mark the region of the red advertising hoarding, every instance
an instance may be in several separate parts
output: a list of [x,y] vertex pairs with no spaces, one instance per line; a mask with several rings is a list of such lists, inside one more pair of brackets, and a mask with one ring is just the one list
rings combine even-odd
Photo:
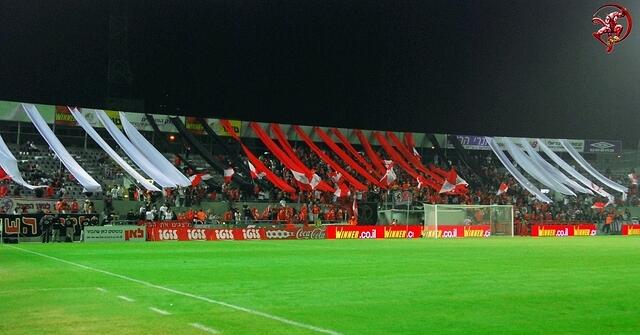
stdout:
[[621,231],[622,235],[627,236],[640,236],[640,224],[623,224],[622,227]]
[[202,240],[216,241],[227,240],[272,240],[295,239],[325,239],[326,235],[325,229],[321,228],[307,227],[298,228],[294,227],[270,228],[215,228],[165,227],[152,226],[147,228],[147,239],[150,241],[168,241],[175,240],[179,241]]
[[552,224],[548,225],[540,224],[535,224],[531,226],[531,236],[540,237],[555,237],[578,236],[597,236],[597,228],[595,224],[586,224],[568,225]]
[[486,238],[491,236],[491,230],[490,225],[473,225],[469,226],[463,225],[438,225],[436,234],[435,227],[431,227],[434,229],[425,228],[424,233],[425,237],[430,238],[466,238],[475,237]]
[[448,225],[438,226],[437,237],[435,230],[431,231],[427,229],[423,231],[423,227],[418,225],[412,225],[406,226],[399,225],[395,226],[327,226],[327,239],[367,239],[412,238],[422,237],[423,233],[426,237],[437,238],[489,237],[491,234],[490,225],[476,225],[472,226],[456,225]]
[[335,225],[331,225],[327,227],[327,239],[383,239],[385,236],[385,226],[351,226]]

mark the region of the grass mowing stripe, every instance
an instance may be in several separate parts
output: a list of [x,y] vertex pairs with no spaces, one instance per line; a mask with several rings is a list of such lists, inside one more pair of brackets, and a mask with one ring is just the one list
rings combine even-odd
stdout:
[[334,331],[295,321],[263,312],[232,304],[221,301],[215,300],[189,293],[161,286],[137,279],[80,264],[37,252],[13,246],[5,245],[5,246],[16,250],[50,259],[87,270],[104,274],[110,276],[133,282],[149,287],[180,295],[202,301],[226,307],[276,321],[286,324],[320,333],[335,335],[341,335],[341,333]]
[[151,310],[159,314],[164,315],[171,315],[171,313],[167,311],[153,307],[149,307],[149,310]]
[[218,334],[220,333],[216,330],[212,328],[210,328],[198,323],[191,323],[189,325],[197,329],[213,334]]
[[127,297],[125,296],[116,296],[119,298],[125,301],[130,302],[135,302],[135,300]]
[[92,287],[61,287],[57,288],[26,288],[18,289],[4,290],[0,290],[0,294],[11,294],[25,292],[37,292],[56,291],[67,290],[72,291],[85,290],[89,290],[94,288]]

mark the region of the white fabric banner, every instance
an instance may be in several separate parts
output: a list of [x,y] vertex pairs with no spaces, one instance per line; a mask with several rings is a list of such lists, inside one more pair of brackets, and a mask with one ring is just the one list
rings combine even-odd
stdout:
[[0,137],[0,165],[7,175],[9,175],[14,182],[25,187],[29,189],[43,188],[47,187],[46,185],[42,186],[35,186],[28,183],[24,180],[19,170],[17,160],[11,152],[1,136]]
[[46,122],[41,116],[35,106],[31,104],[22,104],[23,108],[38,131],[63,164],[68,170],[83,187],[86,192],[97,192],[101,191],[101,187],[99,183],[92,178],[75,160],[68,152],[49,127]]
[[535,163],[514,143],[508,138],[503,138],[503,142],[505,145],[507,150],[511,156],[519,165],[519,166],[535,179],[549,188],[562,194],[575,196],[575,193],[559,182],[556,181],[547,174]]
[[553,202],[544,194],[523,175],[517,169],[506,156],[492,137],[486,137],[487,143],[491,149],[505,167],[522,187],[524,188],[532,194],[540,201],[547,203]]
[[137,147],[139,151],[143,153],[147,159],[164,172],[167,177],[174,183],[180,186],[191,186],[191,180],[183,174],[156,149],[128,120],[124,112],[120,112],[120,120],[125,132],[132,143]]
[[531,145],[528,140],[520,139],[521,144],[531,159],[538,163],[542,169],[549,173],[549,175],[557,181],[568,186],[578,192],[593,195],[593,192],[589,189],[582,186],[578,183],[565,175],[559,170],[548,162],[536,151],[534,149]]
[[157,168],[153,163],[149,162],[146,158],[126,137],[117,127],[103,110],[96,110],[95,113],[96,117],[100,120],[104,127],[123,150],[136,165],[156,182],[164,188],[175,188],[176,184],[174,183]]
[[565,149],[580,165],[580,166],[594,177],[607,186],[617,191],[624,193],[628,193],[628,188],[621,185],[607,178],[601,174],[586,161],[571,145],[566,139],[561,139],[559,140]]
[[126,172],[146,189],[152,191],[161,191],[161,190],[148,181],[145,177],[141,175],[123,159],[109,146],[88,122],[80,112],[76,109],[70,109],[70,111],[78,123],[97,144]]
[[609,198],[612,196],[601,187],[591,181],[587,178],[582,175],[570,165],[563,160],[554,152],[544,144],[541,140],[537,140],[538,145],[543,152],[553,161],[564,170],[576,179],[589,188],[600,195]]

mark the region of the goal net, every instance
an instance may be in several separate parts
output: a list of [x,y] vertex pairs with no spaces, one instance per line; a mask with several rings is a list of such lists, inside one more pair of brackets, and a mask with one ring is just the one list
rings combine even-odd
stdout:
[[514,229],[513,210],[513,205],[435,205],[425,204],[423,221],[424,225],[423,236],[427,238],[481,237],[498,236],[513,236]]

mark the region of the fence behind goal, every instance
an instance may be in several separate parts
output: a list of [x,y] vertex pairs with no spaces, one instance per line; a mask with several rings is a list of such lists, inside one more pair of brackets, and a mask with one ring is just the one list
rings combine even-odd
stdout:
[[514,230],[513,209],[513,205],[436,205],[424,204],[424,231],[423,236],[429,238],[454,237],[477,237],[500,236],[513,236]]

